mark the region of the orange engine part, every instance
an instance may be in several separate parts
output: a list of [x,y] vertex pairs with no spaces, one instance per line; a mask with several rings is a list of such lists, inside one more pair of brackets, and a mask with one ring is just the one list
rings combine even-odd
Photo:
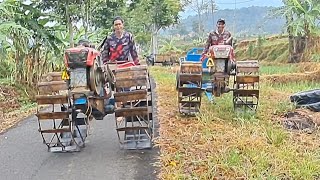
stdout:
[[77,59],[72,61],[85,61],[86,65],[90,67],[93,65],[94,61],[98,55],[99,57],[101,53],[93,48],[81,46],[77,46],[79,47],[70,48],[65,50],[64,59],[64,60],[66,67],[69,67],[69,62],[70,64],[71,59],[69,59],[71,54],[74,55],[75,58],[80,57],[76,55],[84,54],[87,57],[83,57],[86,59]]

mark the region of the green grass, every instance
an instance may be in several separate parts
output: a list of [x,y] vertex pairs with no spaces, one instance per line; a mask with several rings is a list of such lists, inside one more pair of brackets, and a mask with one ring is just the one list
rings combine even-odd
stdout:
[[172,82],[176,82],[176,74],[170,73],[163,73],[166,72],[170,71],[171,68],[170,67],[154,66],[153,68],[152,66],[151,72],[151,76],[156,77],[158,82],[160,83],[164,82],[169,81],[172,83]]
[[270,41],[266,40],[263,38],[259,41],[251,42],[246,46],[240,47],[236,49],[236,59],[255,59],[266,62],[287,62],[288,60],[288,42],[287,38],[278,39]]
[[294,73],[298,72],[299,69],[298,68],[296,64],[294,65],[289,64],[285,64],[283,65],[261,65],[260,71],[261,75],[265,75],[280,74]]
[[13,80],[12,80],[8,78],[0,78],[0,85],[13,85],[14,84]]
[[291,93],[296,93],[296,92],[309,90],[316,89],[320,89],[320,82],[316,82],[312,81],[313,82],[307,81],[303,81],[299,82],[291,82],[284,84],[273,84],[269,86],[279,91]]

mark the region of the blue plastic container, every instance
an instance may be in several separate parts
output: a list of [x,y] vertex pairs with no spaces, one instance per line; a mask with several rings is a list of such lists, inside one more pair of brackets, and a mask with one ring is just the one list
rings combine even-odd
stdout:
[[[201,56],[204,49],[205,48],[194,48],[188,51],[186,56],[185,61],[194,62],[200,62]],[[205,59],[202,64],[202,67],[205,68],[206,68],[206,65],[208,58],[205,58]]]
[[[213,97],[214,98],[211,92],[205,90],[208,88],[212,88],[212,86],[215,86],[210,82],[207,80],[209,79],[205,77],[208,76],[207,67],[206,63],[207,65],[208,58],[205,58],[203,62],[202,61],[203,74],[202,87],[200,87],[204,90],[205,94],[209,100],[209,101],[213,101]],[[188,51],[186,56],[185,61],[190,62],[200,62],[201,60],[202,53],[204,49],[205,48],[192,48],[192,49]],[[189,87],[193,87],[192,83],[191,85],[190,83]]]
[[74,105],[83,105],[87,104],[87,99],[85,97],[81,97],[77,99],[76,99],[74,103],[76,104]]

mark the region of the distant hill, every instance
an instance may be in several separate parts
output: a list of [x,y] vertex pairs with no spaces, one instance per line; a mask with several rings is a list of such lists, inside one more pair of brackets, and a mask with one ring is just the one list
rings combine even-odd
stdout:
[[[230,9],[219,10],[212,15],[211,13],[203,15],[202,19],[204,27],[204,32],[206,33],[216,28],[215,26],[217,19],[222,18],[226,19],[226,29],[227,29],[237,36],[252,35],[258,35],[265,34],[269,35],[272,34],[279,34],[284,30],[285,20],[283,17],[271,17],[271,11],[276,7],[263,7],[253,6],[251,7],[241,8],[236,10]],[[180,24],[166,32],[170,34],[187,34],[192,32],[198,21],[198,17],[194,15],[181,20]]]
[[[267,7],[278,7],[283,6],[283,4],[282,0],[235,0],[215,0],[216,5],[218,10],[228,9],[241,8],[254,6]],[[187,6],[185,11],[180,13],[180,16],[181,14],[182,18],[185,18],[190,15],[194,15],[197,14],[193,11],[191,11],[189,6]],[[235,6],[235,2],[237,2],[236,4]]]

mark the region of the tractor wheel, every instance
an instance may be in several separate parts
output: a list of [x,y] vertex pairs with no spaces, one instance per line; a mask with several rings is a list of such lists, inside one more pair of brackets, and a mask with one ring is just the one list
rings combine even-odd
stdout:
[[258,106],[259,98],[259,86],[260,88],[259,81],[259,62],[256,60],[251,60],[249,61],[238,61],[236,65],[236,74],[234,79],[233,98],[234,109],[237,110],[243,110],[256,111]]
[[122,149],[148,149],[152,148],[153,135],[154,131],[153,106],[153,92],[154,88],[149,75],[148,68],[145,66],[136,66],[128,68],[120,68],[115,70],[115,76],[124,79],[128,83],[120,83],[116,84],[114,98],[115,96],[115,120],[116,130],[120,144]]
[[178,92],[178,107],[179,111],[181,114],[193,116],[200,111],[201,102],[202,94],[202,64],[197,62],[198,63],[195,63],[191,62],[191,63],[186,62],[181,64],[180,69],[177,74],[177,83],[176,87]]

